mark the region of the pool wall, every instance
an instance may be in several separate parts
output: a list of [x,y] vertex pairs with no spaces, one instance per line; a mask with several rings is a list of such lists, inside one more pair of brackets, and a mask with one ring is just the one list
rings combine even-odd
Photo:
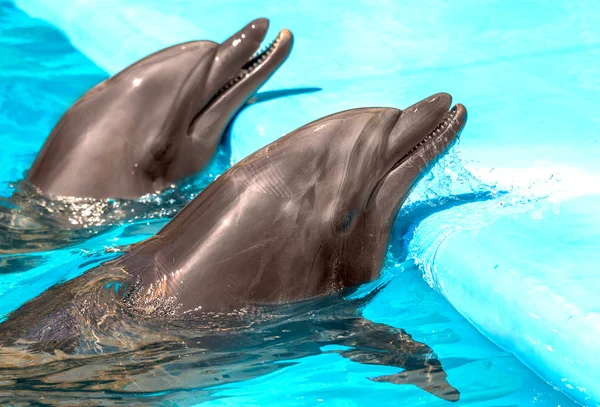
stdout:
[[406,106],[437,91],[447,91],[469,108],[469,123],[448,167],[433,170],[440,183],[418,190],[411,200],[437,201],[449,191],[448,184],[474,174],[476,181],[463,183],[464,192],[508,191],[484,202],[470,203],[435,213],[416,226],[406,249],[418,261],[427,281],[446,296],[450,303],[494,342],[510,351],[533,370],[583,404],[600,404],[600,279],[597,266],[600,255],[600,218],[596,211],[600,188],[600,97],[600,3],[588,2],[531,0],[526,2],[432,1],[398,3],[366,1],[305,1],[301,6],[263,1],[199,3],[192,1],[164,2],[100,0],[15,0],[17,5],[32,16],[42,18],[62,29],[76,47],[107,72],[114,73],[138,59],[164,46],[193,39],[223,40],[252,18],[267,15],[272,21],[271,35],[284,26],[296,34],[295,48],[288,62],[262,90],[322,87],[320,92],[303,94],[251,105],[242,112],[231,128],[232,159],[236,161],[308,121],[342,109],[364,106]]

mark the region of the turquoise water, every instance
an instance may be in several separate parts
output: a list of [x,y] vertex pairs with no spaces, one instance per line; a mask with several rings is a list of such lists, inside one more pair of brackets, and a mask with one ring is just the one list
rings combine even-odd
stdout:
[[[575,405],[554,386],[587,405],[598,403],[600,282],[596,270],[600,220],[595,213],[600,165],[598,135],[600,28],[600,7],[592,2],[555,1],[491,2],[468,1],[382,2],[303,2],[302,7],[258,1],[200,4],[196,2],[94,1],[18,0],[16,4],[31,15],[43,18],[62,30],[29,17],[8,2],[1,2],[0,130],[2,139],[0,193],[7,198],[12,192],[11,182],[20,180],[59,115],[89,87],[142,56],[161,47],[196,37],[222,40],[252,18],[263,15],[272,19],[272,33],[286,26],[296,34],[295,50],[288,62],[266,86],[265,90],[320,86],[321,92],[290,97],[250,106],[236,119],[231,132],[231,161],[235,161],[285,133],[313,119],[344,108],[371,105],[405,106],[436,91],[448,91],[469,108],[470,119],[460,145],[424,180],[403,212],[411,226],[396,230],[385,275],[390,284],[363,309],[368,319],[404,329],[436,350],[451,383],[462,392],[460,404],[481,406],[520,405]],[[159,371],[173,383],[167,394],[156,394],[151,386],[116,393],[130,402],[189,405],[207,399],[206,404],[239,405],[438,405],[446,403],[416,388],[371,382],[366,378],[388,373],[391,369],[351,363],[334,352],[301,358],[270,373],[237,383],[207,388],[200,385],[202,372],[186,371],[184,382],[166,370]],[[171,191],[137,210],[143,215],[80,239],[68,248],[23,254],[4,254],[0,259],[0,314],[5,314],[57,282],[68,279],[117,254],[105,250],[149,237],[173,214],[159,211],[175,193],[174,211],[226,166],[220,161],[179,193]],[[89,389],[76,396],[112,399],[116,396]],[[6,384],[0,391],[1,397],[15,397]],[[48,241],[53,231],[41,235]]]
[[0,196],[7,196],[11,194],[9,184],[22,178],[24,173],[29,167],[47,136],[48,132],[72,102],[93,85],[107,77],[106,73],[73,48],[63,34],[48,25],[32,19],[13,6],[10,1],[2,0],[0,4],[1,10],[0,45],[1,49],[0,90],[0,130],[4,147],[0,149],[0,160],[3,164],[0,174]]

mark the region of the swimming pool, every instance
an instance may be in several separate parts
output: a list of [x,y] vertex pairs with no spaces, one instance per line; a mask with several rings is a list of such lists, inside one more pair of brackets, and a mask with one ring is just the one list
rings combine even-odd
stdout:
[[[597,400],[598,298],[599,281],[594,265],[599,220],[593,209],[597,191],[599,143],[595,115],[599,102],[591,96],[598,88],[598,6],[581,2],[524,2],[509,8],[502,2],[426,2],[414,5],[367,2],[306,2],[303,8],[257,2],[198,6],[192,2],[163,3],[90,1],[70,3],[68,10],[59,2],[18,0],[16,4],[31,15],[45,18],[67,33],[68,39],[46,24],[31,19],[5,1],[3,23],[12,33],[1,37],[11,58],[3,58],[4,99],[2,122],[7,145],[2,159],[10,164],[0,172],[3,196],[11,193],[6,183],[20,179],[59,114],[85,89],[134,60],[162,46],[195,38],[221,39],[258,14],[271,17],[273,31],[287,26],[296,34],[296,47],[289,61],[264,89],[322,87],[320,92],[284,98],[248,107],[233,124],[231,145],[233,161],[310,120],[340,109],[369,105],[405,106],[427,95],[444,89],[470,108],[470,120],[458,149],[422,184],[410,202],[427,202],[431,208],[425,220],[410,230],[408,245],[398,233],[390,256],[410,256],[407,262],[391,260],[386,272],[391,284],[364,309],[367,318],[403,328],[434,348],[449,371],[449,378],[464,395],[460,403],[478,405],[568,405],[572,403],[521,365],[510,351],[545,378],[584,403]],[[366,405],[375,398],[383,404],[433,404],[441,402],[415,390],[368,382],[376,369],[354,364],[332,354],[306,358],[269,375],[216,389],[209,404],[239,404],[334,405]],[[23,289],[32,297],[57,281],[77,275],[108,256],[102,248],[142,239],[160,225],[131,222],[65,250],[5,259],[0,304],[3,314],[25,301]],[[448,299],[457,310],[506,351],[497,349],[450,306],[444,297],[430,290],[415,270],[415,260],[429,282]],[[48,54],[41,54],[34,41],[42,41]],[[406,210],[421,221],[423,212]]]

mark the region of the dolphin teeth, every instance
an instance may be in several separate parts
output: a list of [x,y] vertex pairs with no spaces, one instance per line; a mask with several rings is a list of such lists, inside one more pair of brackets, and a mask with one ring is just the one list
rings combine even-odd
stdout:
[[276,48],[277,44],[280,40],[279,35],[268,45],[263,47],[255,53],[245,65],[241,69],[239,73],[234,77],[217,92],[216,95],[220,95],[226,91],[246,77],[252,72],[253,72],[258,65],[264,62],[267,58]]
[[[427,143],[432,142],[437,139],[446,134],[446,131],[452,123],[454,118],[453,114],[454,112],[452,109],[435,128],[415,146],[406,154],[410,155],[414,153]],[[447,135],[443,140],[447,141]]]

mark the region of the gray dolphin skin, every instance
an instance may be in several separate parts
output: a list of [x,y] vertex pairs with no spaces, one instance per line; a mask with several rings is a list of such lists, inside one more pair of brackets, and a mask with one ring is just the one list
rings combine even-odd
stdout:
[[54,128],[27,175],[27,180],[46,195],[94,198],[137,198],[145,194],[158,191],[202,169],[214,156],[222,135],[230,122],[243,105],[268,79],[288,57],[293,43],[292,34],[287,30],[281,31],[275,41],[262,53],[255,54],[264,38],[269,24],[267,19],[261,18],[252,22],[221,44],[209,41],[194,41],[176,45],[159,51],[137,62],[91,89],[70,108]]
[[[203,191],[155,236],[132,247],[127,253],[64,284],[55,286],[15,311],[0,326],[0,351],[14,345],[51,352],[56,349],[81,355],[125,347],[161,336],[177,339],[189,349],[222,351],[228,342],[224,334],[242,349],[253,349],[253,363],[320,353],[328,343],[347,347],[337,353],[358,363],[403,367],[403,372],[372,378],[376,381],[413,385],[447,401],[457,401],[461,394],[447,382],[446,373],[430,347],[414,340],[406,332],[360,318],[354,300],[333,300],[361,284],[379,278],[391,231],[400,208],[417,181],[457,139],[467,120],[466,108],[459,104],[451,108],[451,96],[440,92],[404,110],[389,108],[363,108],[340,112],[312,122],[270,144],[232,167]],[[237,320],[261,313],[287,315],[266,329],[258,322],[247,324],[247,330],[213,329],[216,322],[229,318]],[[298,318],[294,307],[314,307],[307,318]],[[200,321],[209,321],[210,334],[198,334]],[[262,349],[266,337],[279,342]],[[235,367],[244,371],[244,363],[236,361]],[[304,336],[306,340],[299,342],[295,336]]]
[[149,296],[177,296],[182,310],[226,311],[257,303],[281,303],[327,294],[377,279],[387,247],[391,229],[400,208],[415,183],[456,138],[466,121],[466,109],[459,104],[450,111],[451,97],[447,94],[436,94],[403,111],[389,108],[365,108],[346,111],[323,118],[301,128],[265,147],[237,164],[206,188],[154,237],[135,247],[118,261],[125,270],[135,270]]

